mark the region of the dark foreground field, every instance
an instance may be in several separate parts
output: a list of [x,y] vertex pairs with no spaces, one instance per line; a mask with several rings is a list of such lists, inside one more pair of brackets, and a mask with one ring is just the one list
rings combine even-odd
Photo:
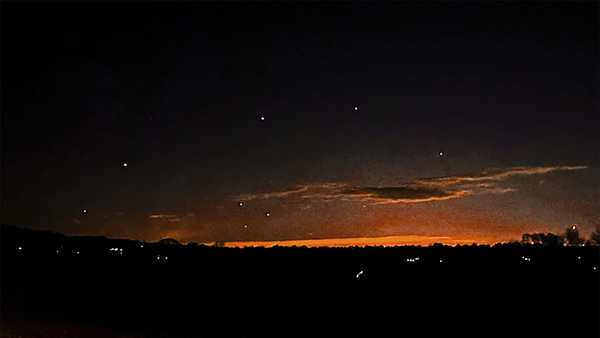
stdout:
[[66,237],[56,234],[32,232],[3,226],[1,241],[1,337],[275,337],[305,336],[422,337],[438,334],[446,336],[526,336],[599,337],[599,247],[488,246],[315,249],[298,248],[242,249],[164,245],[99,238]]

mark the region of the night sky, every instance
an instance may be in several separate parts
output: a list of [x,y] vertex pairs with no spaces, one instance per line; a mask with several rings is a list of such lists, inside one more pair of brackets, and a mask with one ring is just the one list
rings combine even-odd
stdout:
[[183,241],[257,241],[327,239],[357,237],[354,243],[368,243],[368,237],[396,236],[397,241],[486,242],[518,239],[523,232],[559,232],[575,222],[586,235],[600,223],[600,118],[598,106],[598,4],[591,3],[462,5],[448,3],[423,5],[225,4],[96,3],[78,4],[1,3],[2,152],[2,222],[39,229],[150,240],[171,237]]

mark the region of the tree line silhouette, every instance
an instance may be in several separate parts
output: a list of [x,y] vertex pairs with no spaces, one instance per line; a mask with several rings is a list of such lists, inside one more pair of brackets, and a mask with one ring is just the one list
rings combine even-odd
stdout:
[[591,233],[589,239],[586,239],[580,235],[577,225],[570,225],[565,229],[564,234],[560,235],[552,233],[526,233],[522,235],[521,243],[525,244],[551,246],[596,246],[600,245],[600,230],[597,228]]
[[[459,327],[506,328],[505,335],[516,332],[539,336],[560,332],[560,328],[549,325],[519,327],[519,323],[546,323],[577,322],[564,334],[575,337],[598,337],[599,262],[598,231],[585,240],[577,228],[569,227],[564,234],[524,234],[522,240],[492,245],[448,245],[385,247],[312,248],[299,247],[237,248],[204,245],[192,242],[183,244],[174,239],[164,239],[155,243],[93,236],[67,236],[56,233],[2,225],[0,236],[0,328],[18,323],[13,336],[32,337],[23,331],[38,322],[54,324],[65,322],[93,326],[118,332],[135,332],[122,337],[263,337],[271,332],[276,336],[291,336],[289,329],[293,327],[298,336],[352,336],[359,332],[364,336],[395,336],[410,329],[439,328],[441,334],[453,324]],[[364,330],[357,329],[355,323],[365,323]],[[54,337],[44,332],[36,337]],[[566,287],[569,294],[561,293]]]

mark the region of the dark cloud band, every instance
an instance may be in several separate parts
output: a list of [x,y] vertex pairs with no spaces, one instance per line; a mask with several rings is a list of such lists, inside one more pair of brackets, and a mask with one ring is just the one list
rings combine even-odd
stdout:
[[379,187],[357,186],[336,182],[305,184],[283,191],[254,194],[248,194],[237,196],[233,199],[244,201],[275,198],[301,198],[354,201],[373,204],[417,203],[446,200],[481,194],[501,194],[516,191],[514,188],[501,186],[500,184],[512,177],[519,176],[542,175],[557,171],[566,171],[586,169],[588,166],[554,166],[550,167],[514,167],[502,169],[490,169],[477,175],[461,176],[450,176],[418,179],[398,186]]

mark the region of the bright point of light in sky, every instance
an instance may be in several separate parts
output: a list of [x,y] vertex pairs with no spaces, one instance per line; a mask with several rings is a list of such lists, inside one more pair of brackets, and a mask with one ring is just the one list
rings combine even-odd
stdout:
[[122,165],[123,167],[127,167],[128,165],[125,161]]

